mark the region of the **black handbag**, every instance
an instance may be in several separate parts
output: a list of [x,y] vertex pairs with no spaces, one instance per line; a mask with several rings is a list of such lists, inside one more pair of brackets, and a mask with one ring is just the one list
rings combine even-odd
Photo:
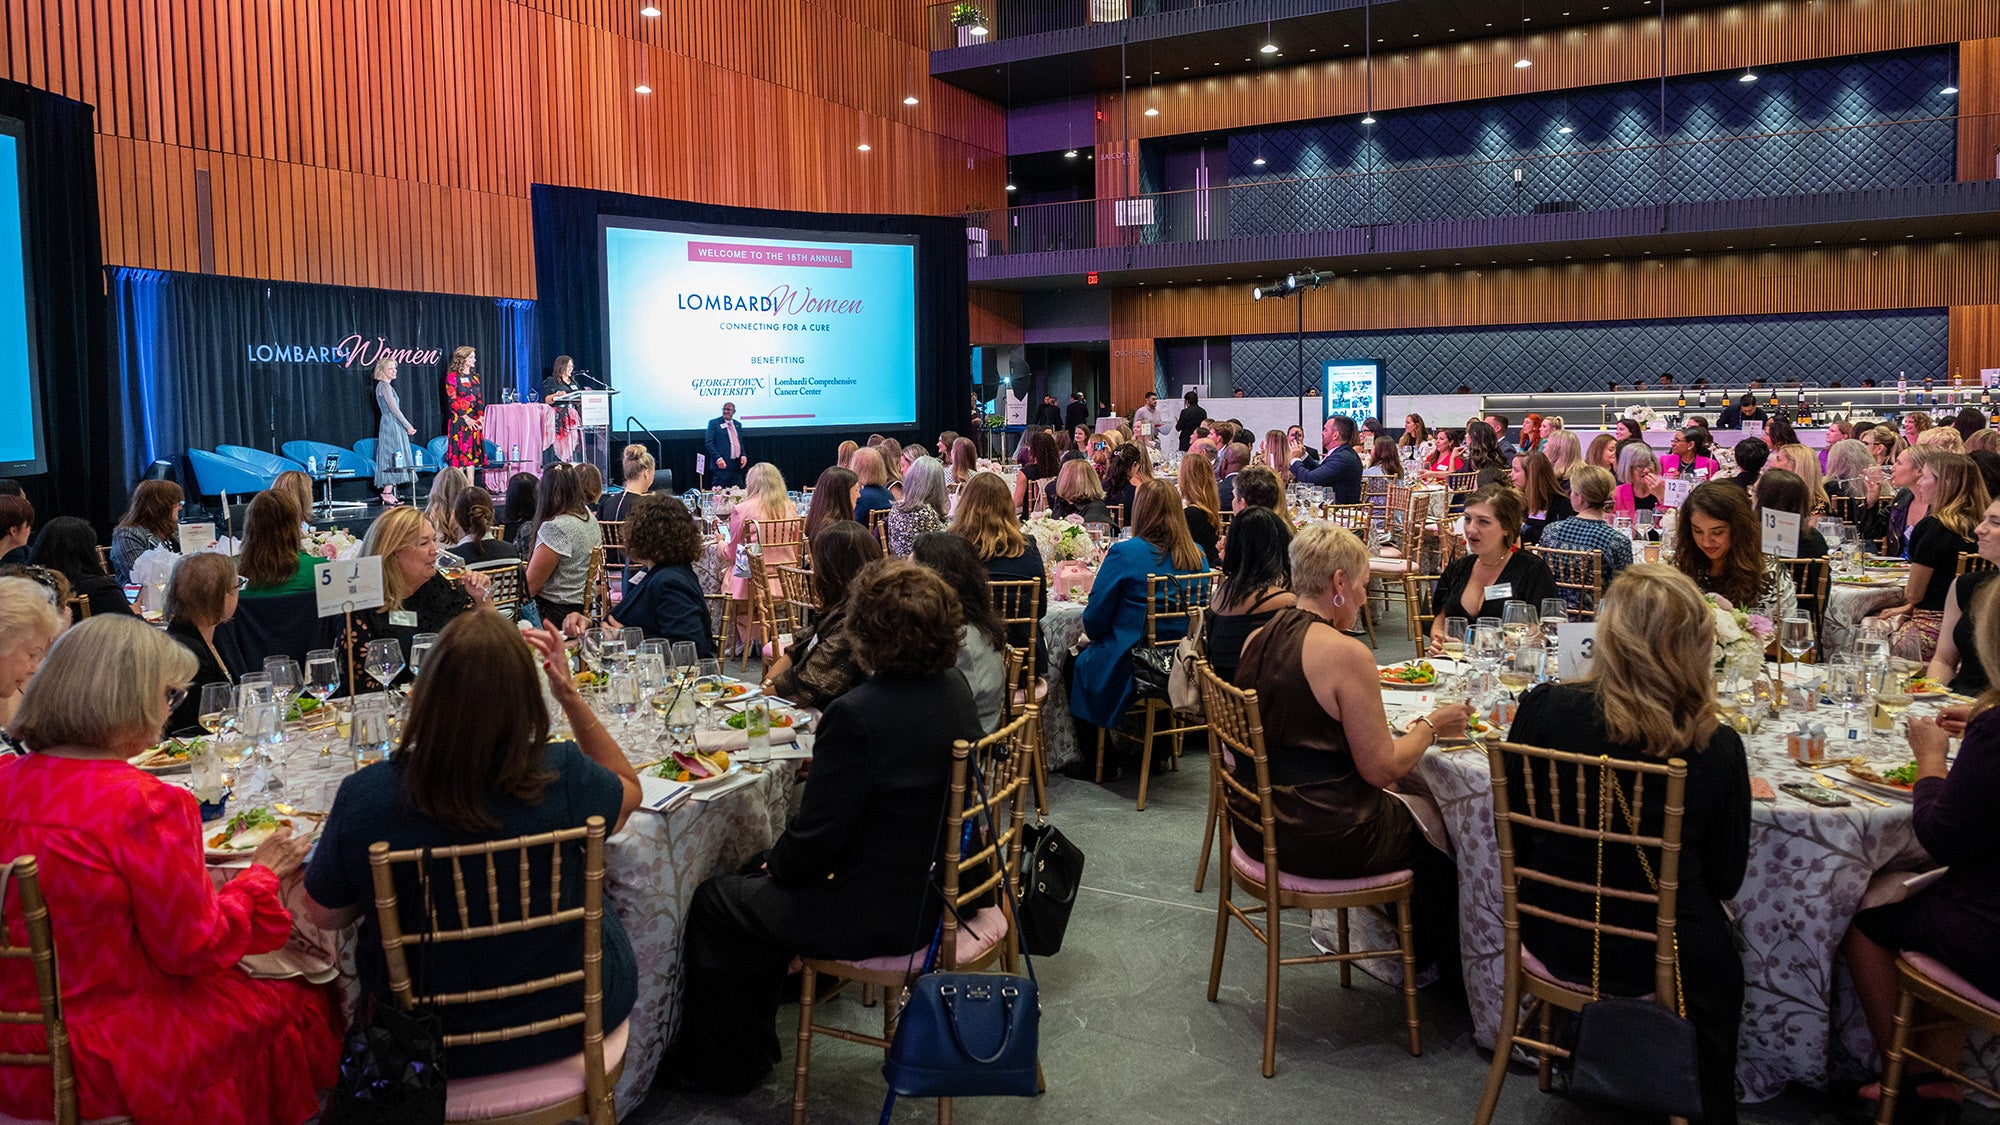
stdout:
[[[393,1002],[365,994],[343,1039],[338,1079],[328,1093],[320,1121],[324,1125],[442,1125],[446,1114],[447,1084],[441,1019],[433,1010],[400,1008]],[[428,854],[419,866],[420,892],[429,903]],[[433,942],[420,942],[427,979]]]
[[1176,645],[1152,646],[1141,644],[1133,649],[1131,654],[1132,674],[1136,698],[1169,699]]
[[[925,961],[925,972],[911,982],[882,1071],[890,1089],[880,1119],[886,1125],[897,1097],[1037,1096],[1040,1092],[1038,1069],[1039,1001],[1030,952],[1022,950],[1027,974],[932,972],[941,939],[942,921]],[[999,839],[990,805],[984,812],[989,839]],[[1014,916],[1014,906],[1002,883],[1001,909]],[[1009,923],[1018,926],[1021,920],[1015,915]],[[966,825],[968,840],[974,826]]]
[[1016,912],[1021,928],[1021,947],[1032,955],[1047,956],[1059,953],[1087,857],[1052,824],[1033,824],[1024,826],[1023,869],[1020,876],[1020,894]]
[[[1691,1119],[1702,1118],[1699,1054],[1694,1026],[1686,1018],[1677,935],[1674,966],[1675,1007],[1669,1010],[1656,1000],[1599,996],[1601,931],[1593,930],[1592,1001],[1580,1009],[1571,1061],[1571,1093],[1644,1113]],[[1602,759],[1599,830],[1609,831],[1609,812],[1601,791],[1607,787],[1615,796],[1630,834],[1639,835],[1638,823],[1606,759]],[[1635,845],[1643,871],[1655,894],[1659,885],[1643,849]],[[1597,883],[1603,882],[1603,835],[1598,835]],[[1595,920],[1602,925],[1602,891],[1596,895]]]

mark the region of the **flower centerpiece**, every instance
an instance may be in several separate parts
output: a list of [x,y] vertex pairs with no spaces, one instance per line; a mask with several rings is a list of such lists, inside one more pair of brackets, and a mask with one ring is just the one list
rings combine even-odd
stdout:
[[1726,599],[1713,593],[1704,595],[1713,615],[1715,636],[1713,667],[1718,675],[1732,665],[1748,670],[1762,665],[1769,642],[1775,630],[1770,617],[1736,608]]
[[1035,516],[1024,524],[1024,531],[1036,542],[1044,563],[1072,560],[1088,560],[1095,546],[1079,515],[1057,518],[1044,514]]
[[1652,407],[1642,404],[1638,404],[1628,407],[1623,414],[1624,418],[1638,423],[1642,430],[1651,429],[1659,418]]
[[359,550],[359,541],[349,531],[336,527],[328,529],[316,529],[307,534],[306,553],[328,560],[351,558]]

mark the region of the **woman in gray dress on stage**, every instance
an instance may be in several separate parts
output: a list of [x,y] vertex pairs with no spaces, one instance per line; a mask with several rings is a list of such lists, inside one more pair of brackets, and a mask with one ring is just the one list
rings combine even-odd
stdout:
[[399,400],[393,386],[398,367],[394,359],[384,355],[373,367],[375,399],[381,414],[375,451],[375,479],[382,487],[382,502],[392,506],[400,503],[395,490],[398,486],[410,483],[415,479],[414,460],[409,438],[416,432],[400,409]]

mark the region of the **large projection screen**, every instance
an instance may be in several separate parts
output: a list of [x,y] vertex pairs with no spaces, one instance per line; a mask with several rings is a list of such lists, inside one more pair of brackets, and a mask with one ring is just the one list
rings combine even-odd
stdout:
[[32,335],[32,290],[24,238],[23,169],[25,126],[17,120],[0,117],[0,476],[33,475],[47,471],[42,439],[36,352]]
[[606,217],[599,222],[608,383],[620,392],[614,412],[662,434],[697,432],[728,403],[735,403],[739,419],[765,433],[843,432],[913,426],[917,411],[916,238],[902,236],[864,235]]

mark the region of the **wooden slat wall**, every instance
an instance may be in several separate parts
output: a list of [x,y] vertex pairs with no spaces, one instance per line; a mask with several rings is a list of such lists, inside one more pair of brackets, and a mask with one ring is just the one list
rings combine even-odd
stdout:
[[2000,368],[2000,304],[1952,307],[1948,312],[1949,330],[1949,364],[1954,375],[1972,379],[1983,369]]
[[[642,18],[639,0],[11,0],[0,28],[0,75],[96,105],[101,214],[107,263],[155,268],[197,269],[194,171],[213,177],[216,269],[224,273],[275,279],[533,297],[528,185],[539,182],[783,209],[949,213],[1002,201],[1004,116],[993,104],[928,79],[921,6],[884,0],[772,0],[749,7],[710,0],[665,5],[662,18]],[[655,93],[634,94],[642,78]]]
[[1995,162],[2000,159],[2000,37],[1961,43],[1958,80],[1961,117],[1958,140],[1959,178],[1964,181],[1993,179],[2000,175]]
[[[2000,36],[2000,4],[1990,0],[1769,0],[1669,15],[1665,65],[1670,76]],[[1515,70],[1522,46],[1511,37],[1384,53],[1374,60],[1373,106],[1377,111],[1658,78],[1662,63],[1659,21],[1655,18],[1586,25],[1529,35],[1526,48],[1535,66]],[[1099,149],[1129,136],[1147,138],[1361,113],[1368,105],[1363,60],[1347,57],[1337,61],[1275,66],[1264,71],[1209,78],[1163,74],[1156,92],[1135,84],[1129,94],[1109,93],[1099,96]],[[1158,117],[1142,116],[1149,103],[1162,110]],[[1467,19],[1477,10],[1498,10],[1467,4]]]
[[[1305,298],[1305,324],[1309,332],[1656,318],[1671,318],[2000,304],[2000,240],[1988,239],[1714,255],[1341,277]],[[1291,333],[1299,313],[1286,302],[1252,302],[1247,284],[1113,290],[1110,332],[1113,340]]]
[[973,289],[969,293],[969,339],[973,345],[1018,345],[1024,341],[1023,299],[1019,293],[996,290]]

